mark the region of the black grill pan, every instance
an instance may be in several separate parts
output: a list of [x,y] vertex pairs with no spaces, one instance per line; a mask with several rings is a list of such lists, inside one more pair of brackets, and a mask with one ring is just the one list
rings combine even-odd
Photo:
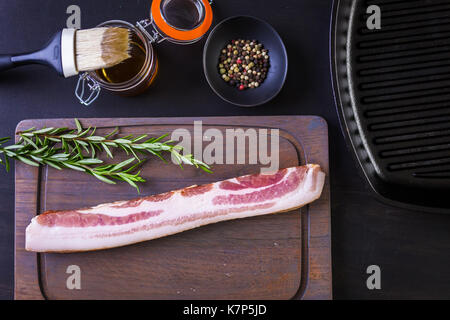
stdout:
[[[337,109],[345,136],[371,186],[381,199],[394,205],[431,212],[450,213],[450,0],[335,0],[331,36],[331,51],[333,82]],[[367,9],[371,5],[378,5],[381,9],[381,30],[370,30],[366,27]]]

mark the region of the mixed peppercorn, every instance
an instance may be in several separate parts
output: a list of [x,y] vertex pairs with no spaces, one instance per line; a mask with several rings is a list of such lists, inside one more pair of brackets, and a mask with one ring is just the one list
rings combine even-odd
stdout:
[[263,83],[267,76],[268,71],[270,67],[270,62],[269,51],[261,44],[256,40],[248,40],[238,39],[236,40],[232,40],[221,52],[218,67],[219,72],[223,80],[227,82],[231,86],[235,87],[241,91],[250,88],[257,88]]

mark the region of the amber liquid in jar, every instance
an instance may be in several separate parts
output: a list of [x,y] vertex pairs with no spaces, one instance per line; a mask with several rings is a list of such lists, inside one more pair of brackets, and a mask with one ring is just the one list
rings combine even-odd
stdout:
[[124,96],[134,96],[142,93],[148,89],[156,77],[158,70],[158,62],[150,43],[144,43],[142,36],[139,36],[133,29],[129,29],[132,30],[130,42],[130,58],[115,66],[110,68],[101,69],[94,72],[94,76],[99,82],[103,88]]

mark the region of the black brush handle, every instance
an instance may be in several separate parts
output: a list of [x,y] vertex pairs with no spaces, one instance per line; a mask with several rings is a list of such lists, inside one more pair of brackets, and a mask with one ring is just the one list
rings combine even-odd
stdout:
[[58,32],[48,43],[43,49],[34,52],[22,54],[4,55],[0,55],[0,72],[8,70],[16,67],[25,65],[36,64],[45,65],[53,68],[58,74],[63,75],[61,52],[61,32]]
[[12,61],[12,56],[10,55],[0,55],[0,72],[8,70],[16,66],[14,64]]

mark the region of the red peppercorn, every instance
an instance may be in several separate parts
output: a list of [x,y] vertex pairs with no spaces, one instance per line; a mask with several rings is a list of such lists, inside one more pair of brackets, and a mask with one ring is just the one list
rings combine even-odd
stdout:
[[239,59],[235,62],[238,64],[242,64],[242,60],[240,59]]
[[245,89],[245,86],[244,85],[240,85],[239,87],[239,91],[240,89],[241,91]]

